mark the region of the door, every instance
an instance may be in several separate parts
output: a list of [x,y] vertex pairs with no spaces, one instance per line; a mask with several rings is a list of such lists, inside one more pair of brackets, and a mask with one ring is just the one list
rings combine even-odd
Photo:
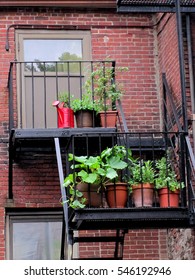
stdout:
[[90,38],[90,31],[58,31],[24,30],[16,30],[17,46],[17,60],[21,62],[17,64],[17,78],[18,86],[17,90],[18,104],[18,128],[53,128],[57,127],[57,115],[56,108],[52,106],[53,101],[57,100],[59,96],[63,91],[73,96],[79,96],[83,89],[83,85],[85,74],[85,68],[87,68],[87,62],[82,64],[78,61],[87,61],[91,59]]

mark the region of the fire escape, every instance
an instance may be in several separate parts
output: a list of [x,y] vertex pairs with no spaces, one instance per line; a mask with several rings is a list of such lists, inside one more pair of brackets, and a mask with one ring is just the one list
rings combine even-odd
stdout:
[[[75,259],[72,253],[74,244],[84,242],[113,242],[115,246],[113,259],[122,259],[125,234],[131,229],[150,228],[189,228],[195,226],[195,196],[193,188],[195,164],[194,157],[189,137],[185,128],[186,115],[184,110],[182,116],[178,116],[168,85],[165,74],[162,75],[164,97],[163,101],[164,107],[164,131],[138,132],[133,133],[128,131],[121,105],[120,100],[117,101],[118,121],[114,128],[95,126],[95,121],[92,128],[75,127],[71,128],[54,128],[48,124],[47,109],[42,105],[43,118],[39,128],[37,124],[36,106],[41,103],[36,102],[36,95],[37,79],[42,79],[43,104],[46,104],[48,71],[38,72],[36,62],[11,62],[8,81],[9,95],[10,136],[9,145],[9,198],[13,199],[13,162],[24,153],[39,153],[43,156],[53,152],[56,156],[62,199],[66,201],[70,191],[64,187],[64,179],[71,171],[71,164],[68,159],[70,153],[79,156],[87,156],[100,154],[105,148],[120,145],[131,150],[134,157],[153,160],[154,161],[168,153],[172,154],[174,163],[176,162],[180,179],[186,186],[180,190],[180,202],[178,207],[160,207],[157,193],[153,192],[153,202],[150,207],[146,206],[142,195],[141,205],[137,208],[130,192],[125,207],[109,207],[105,201],[105,193],[100,191],[100,207],[94,207],[91,203],[90,183],[88,188],[89,202],[84,208],[73,209],[63,202],[63,221],[61,251],[61,258]],[[117,1],[118,7],[118,12],[164,12],[175,12],[174,1],[151,1],[138,1],[122,1]],[[53,73],[53,82],[56,86],[56,95],[59,91],[61,81],[66,79],[69,95],[72,82],[78,84],[80,98],[82,94],[82,85],[85,78],[82,69],[83,63],[87,63],[92,71],[95,62],[78,62],[80,71],[73,76],[68,69],[72,62],[65,61],[60,63],[68,65],[65,72],[57,71],[59,62],[52,62],[56,69]],[[105,232],[100,236],[77,236],[74,232],[99,230]],[[24,108],[23,91],[29,90],[30,109],[27,110],[30,115],[27,120],[26,112]],[[18,96],[17,120],[15,116],[16,106],[15,101],[16,91]],[[104,234],[108,229],[116,233],[110,236]],[[181,9],[188,9],[188,2],[191,8],[191,1],[183,1],[187,3]],[[45,70],[47,62],[42,62]],[[115,62],[111,62],[113,67],[115,70]],[[27,82],[24,82],[24,75]]]

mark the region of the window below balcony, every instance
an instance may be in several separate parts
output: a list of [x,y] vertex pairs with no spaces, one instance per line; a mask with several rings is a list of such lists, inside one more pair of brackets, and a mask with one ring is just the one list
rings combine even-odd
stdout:
[[8,213],[7,218],[7,238],[6,242],[7,246],[7,259],[20,260],[59,260],[60,258],[61,243],[62,225],[62,215],[58,211],[50,213],[49,211],[39,212],[36,211],[32,212],[16,212]]

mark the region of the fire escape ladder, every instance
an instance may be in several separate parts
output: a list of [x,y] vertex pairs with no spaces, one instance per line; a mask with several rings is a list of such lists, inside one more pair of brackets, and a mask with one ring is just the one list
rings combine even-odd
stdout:
[[[121,99],[117,100],[117,105],[116,103],[117,107],[117,108],[120,113],[121,118],[122,120],[122,124],[120,123],[120,127],[125,131],[123,132],[128,132],[128,129],[125,117],[124,112],[122,108],[121,100],[119,100]],[[120,117],[119,120],[120,121]]]
[[193,185],[195,181],[195,158],[190,141],[188,134],[187,136],[186,134],[185,139],[187,148],[188,162],[188,167],[186,171],[187,173],[188,182],[189,188],[188,187],[189,197],[193,198],[191,200],[190,202],[189,200],[189,212],[190,224],[194,225],[195,223],[195,193]]
[[[72,242],[71,235],[69,230],[68,221],[68,208],[67,203],[63,203],[63,219],[62,230],[61,249],[61,259],[67,258],[65,259],[70,259],[70,256],[72,254],[71,249],[72,251]],[[67,200],[66,196],[66,192],[64,187],[63,186],[64,180],[64,176],[62,163],[61,152],[60,147],[59,138],[54,138],[56,154],[58,169],[60,184],[61,193],[63,201],[65,201]],[[66,252],[66,257],[65,255]]]
[[[114,236],[108,236],[103,235],[99,236],[75,237],[74,234],[74,229],[70,228],[69,223],[69,215],[67,203],[63,203],[63,222],[62,226],[61,247],[61,259],[75,259],[77,258],[73,258],[73,246],[75,243],[79,243],[86,242],[84,243],[95,242],[110,242],[115,243],[115,246],[113,258],[108,258],[111,259],[115,259],[115,260],[123,258],[123,254],[124,244],[125,233],[127,233],[127,230],[121,229],[116,229],[116,235]],[[61,155],[61,151],[60,147],[59,138],[54,138],[56,154],[58,169],[60,184],[62,200],[65,201],[67,200],[66,191],[64,187],[63,188],[64,177],[62,161]]]
[[[181,161],[185,166],[185,168],[182,168],[183,171],[181,175],[183,181],[186,181],[188,186],[186,195],[188,196],[189,222],[191,225],[195,225],[195,193],[194,189],[195,175],[195,157],[194,153],[188,133],[184,133],[183,128],[185,125],[186,119],[182,120],[182,115],[178,113],[174,100],[168,85],[165,73],[163,73],[162,77],[163,81],[164,97],[164,127],[165,131],[170,131],[176,129],[180,133],[184,135],[184,137],[181,137],[182,149],[186,153],[181,153]],[[186,109],[182,108],[182,112]],[[182,123],[183,120],[183,125]]]

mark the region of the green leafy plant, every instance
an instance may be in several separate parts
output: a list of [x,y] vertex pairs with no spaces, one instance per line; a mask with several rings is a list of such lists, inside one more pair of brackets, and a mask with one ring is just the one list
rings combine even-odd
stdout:
[[85,206],[86,199],[83,198],[83,193],[76,189],[77,185],[80,183],[97,184],[100,182],[99,173],[101,174],[101,170],[99,170],[100,166],[99,156],[89,156],[91,157],[83,156],[76,156],[71,153],[69,153],[68,158],[69,161],[74,163],[70,166],[74,173],[71,173],[65,178],[64,183],[64,187],[68,187],[69,189],[69,195],[70,195],[68,202],[70,207],[75,208],[84,208]]
[[73,100],[72,99],[71,106],[71,107],[75,113],[76,112],[82,110],[89,110],[93,111],[91,110],[97,111],[97,103],[94,99],[93,101],[92,95],[91,95],[88,93],[84,93],[82,96],[82,98],[77,98]]
[[142,183],[148,183],[152,184],[154,183],[155,175],[155,171],[154,164],[152,160],[147,160],[147,161],[136,159],[132,160],[131,158],[131,162],[129,166],[130,174],[129,185],[130,183],[130,189],[132,192],[132,186],[134,186],[138,185]]
[[62,103],[63,103],[63,107],[67,107],[65,108],[71,107],[72,99],[73,99],[73,95],[71,95],[67,92],[60,92],[58,96],[59,101]]
[[103,171],[102,174],[102,181],[105,188],[106,183],[111,181],[115,181],[115,182],[121,179],[121,177],[119,171],[123,170],[128,166],[127,161],[128,157],[127,153],[131,153],[130,150],[126,150],[126,148],[124,146],[116,145],[111,148],[108,148],[101,152],[101,166]]
[[169,190],[174,191],[184,187],[184,183],[180,182],[177,180],[177,176],[171,165],[171,164],[168,159],[169,158],[163,157],[162,158],[156,161],[156,168],[157,172],[155,180],[155,188],[158,189],[164,188],[168,186]]
[[70,207],[75,208],[85,208],[85,200],[83,200],[82,193],[77,190],[76,187],[79,183],[84,183],[100,185],[98,191],[102,187],[106,188],[106,183],[114,181],[118,181],[121,177],[119,172],[125,169],[128,165],[126,160],[127,158],[127,152],[129,153],[131,152],[124,147],[116,145],[111,148],[107,148],[100,153],[100,155],[94,156],[76,156],[69,152],[68,160],[73,163],[70,168],[74,171],[65,178],[64,183],[64,187],[69,187],[69,199],[65,202],[68,202]]
[[128,68],[126,67],[118,67],[114,69],[114,67],[110,66],[110,62],[103,64],[100,63],[96,65],[95,69],[87,80],[85,84],[85,88],[86,92],[90,93],[93,92],[94,96],[97,101],[98,109],[99,111],[103,110],[104,111],[108,110],[109,108],[115,110],[116,110],[116,101],[120,99],[123,94],[123,89],[121,84],[115,82],[115,72],[123,72],[128,70]]

